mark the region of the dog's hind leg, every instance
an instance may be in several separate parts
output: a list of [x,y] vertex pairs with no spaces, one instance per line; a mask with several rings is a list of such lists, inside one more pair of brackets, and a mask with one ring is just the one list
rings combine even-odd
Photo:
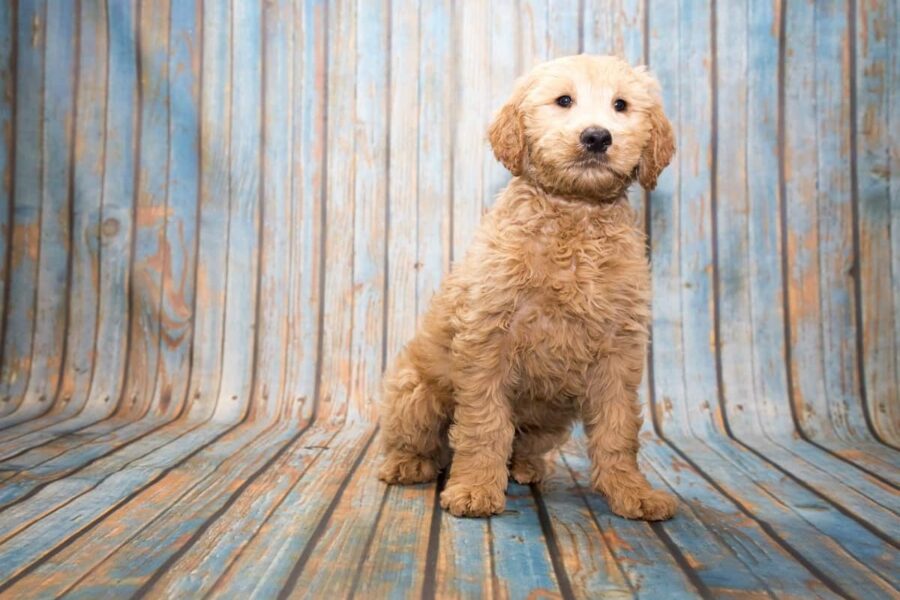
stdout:
[[524,485],[541,481],[547,473],[547,462],[545,458],[546,453],[564,443],[569,435],[569,428],[553,429],[549,430],[537,428],[533,430],[521,430],[516,432],[513,444],[513,452],[510,470],[510,474],[515,481]]
[[391,371],[385,375],[381,422],[381,439],[384,451],[384,461],[379,471],[379,478],[390,484],[410,484],[431,481],[436,479],[446,452],[446,430],[449,419],[446,400],[449,390],[442,390],[437,383],[427,381],[409,358],[408,351],[403,351]]

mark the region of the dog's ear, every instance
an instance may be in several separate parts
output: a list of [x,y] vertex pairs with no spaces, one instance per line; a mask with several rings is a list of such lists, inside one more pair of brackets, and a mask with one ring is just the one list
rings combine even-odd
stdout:
[[655,189],[658,177],[662,171],[671,161],[675,152],[675,140],[672,127],[663,110],[659,92],[659,83],[643,68],[639,68],[639,72],[646,78],[648,88],[654,100],[653,105],[646,115],[650,122],[650,137],[642,153],[637,170],[638,179],[642,187],[649,191]]
[[495,115],[489,127],[488,137],[495,156],[515,177],[523,172],[526,149],[525,135],[521,104],[525,94],[525,81],[518,81],[514,91],[508,100]]

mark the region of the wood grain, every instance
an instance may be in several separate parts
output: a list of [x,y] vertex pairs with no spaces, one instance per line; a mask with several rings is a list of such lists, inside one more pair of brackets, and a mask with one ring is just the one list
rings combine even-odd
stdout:
[[[897,88],[897,3],[869,0],[732,2],[527,0],[508,2],[288,0],[71,0],[14,0],[0,9],[0,598],[121,596],[525,598],[530,597],[895,597],[900,536],[900,322]],[[657,75],[677,140],[677,155],[651,194],[634,186],[628,197],[648,235],[653,287],[652,347],[640,393],[645,416],[641,462],[652,484],[679,497],[679,514],[670,522],[651,524],[618,519],[591,486],[582,433],[552,457],[556,469],[539,489],[510,484],[506,512],[490,519],[454,519],[437,505],[443,481],[389,488],[376,478],[380,449],[376,423],[382,371],[415,332],[417,321],[509,177],[488,146],[485,130],[519,75],[541,60],[580,52],[617,54]]]

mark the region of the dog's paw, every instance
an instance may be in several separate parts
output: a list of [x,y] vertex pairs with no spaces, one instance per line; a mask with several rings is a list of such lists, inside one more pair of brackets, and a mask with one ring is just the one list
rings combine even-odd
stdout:
[[674,515],[677,502],[672,494],[649,488],[636,492],[620,492],[607,496],[608,503],[611,509],[615,514],[630,519],[650,521],[657,521],[670,519]]
[[510,474],[517,483],[524,485],[540,482],[545,476],[547,469],[547,464],[543,457],[520,459],[514,457],[510,469]]
[[437,477],[439,470],[434,460],[416,455],[409,455],[389,454],[385,459],[379,470],[378,478],[389,484],[398,484],[407,485],[434,481]]
[[442,507],[456,517],[484,517],[501,513],[505,506],[505,493],[503,489],[492,486],[472,486],[464,484],[451,484],[441,493],[440,502]]

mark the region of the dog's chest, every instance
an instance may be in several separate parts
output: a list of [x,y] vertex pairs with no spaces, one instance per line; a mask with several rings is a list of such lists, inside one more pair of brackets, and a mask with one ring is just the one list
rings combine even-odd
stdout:
[[561,357],[573,362],[593,361],[599,353],[609,351],[614,338],[624,328],[641,327],[646,318],[649,282],[649,271],[643,248],[643,239],[637,230],[614,223],[584,219],[564,219],[545,223],[536,234],[522,240],[520,276],[525,283],[510,324],[510,331],[518,347],[545,361]]

